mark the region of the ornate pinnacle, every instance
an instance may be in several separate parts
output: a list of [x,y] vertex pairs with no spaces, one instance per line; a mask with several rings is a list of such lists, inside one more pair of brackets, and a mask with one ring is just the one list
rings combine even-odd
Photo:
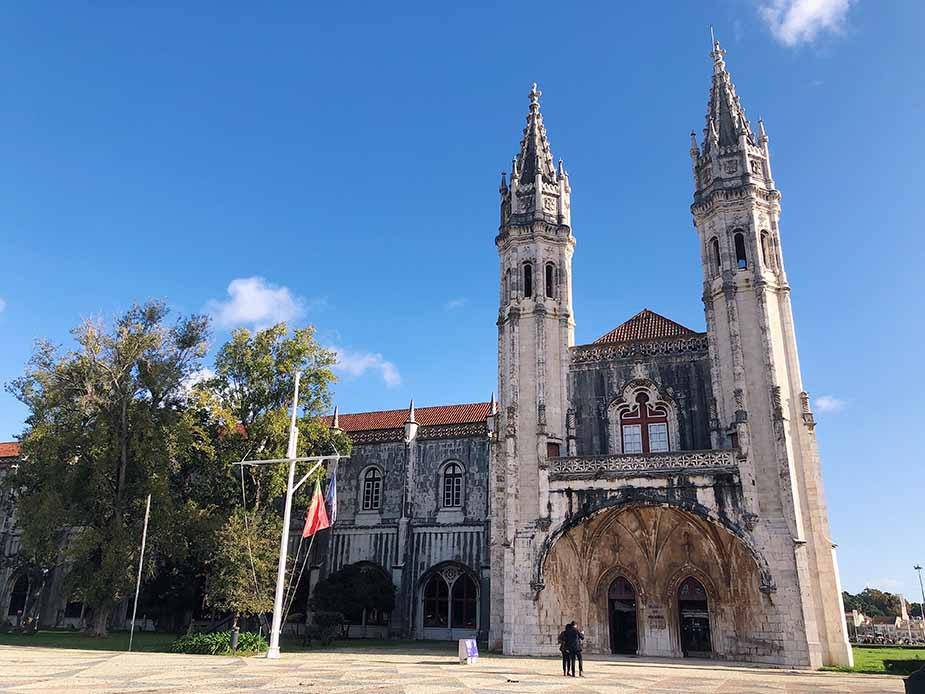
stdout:
[[539,97],[542,96],[542,92],[537,89],[537,83],[533,82],[529,96],[531,104],[530,107],[530,111],[539,111]]
[[714,39],[713,44],[713,49],[710,54],[714,61],[714,72],[718,73],[725,71],[725,66],[723,57],[726,51],[721,48],[719,41]]

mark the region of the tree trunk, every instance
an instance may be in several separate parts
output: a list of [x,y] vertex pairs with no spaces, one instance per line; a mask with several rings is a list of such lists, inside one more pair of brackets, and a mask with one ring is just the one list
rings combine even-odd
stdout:
[[100,638],[108,636],[108,622],[112,609],[110,606],[98,606],[94,611],[92,630],[92,635]]

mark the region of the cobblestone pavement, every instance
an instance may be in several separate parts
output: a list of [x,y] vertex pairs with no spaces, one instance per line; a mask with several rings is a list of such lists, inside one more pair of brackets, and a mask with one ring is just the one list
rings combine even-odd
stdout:
[[828,693],[875,694],[904,691],[901,677],[801,672],[672,661],[586,660],[586,679],[563,679],[557,659],[484,656],[474,665],[461,665],[449,655],[417,654],[400,655],[393,651],[360,650],[286,654],[280,660],[143,653],[138,654],[0,646],[0,691],[121,693],[176,692],[194,691],[201,694],[237,692],[328,694],[504,694],[517,693],[622,694],[628,692],[657,692],[663,694],[701,692],[747,694],[824,694]]

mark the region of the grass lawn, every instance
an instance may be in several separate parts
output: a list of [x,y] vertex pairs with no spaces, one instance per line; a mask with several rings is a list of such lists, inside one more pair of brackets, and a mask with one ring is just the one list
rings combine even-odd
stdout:
[[[75,631],[61,630],[41,630],[34,635],[12,634],[0,634],[0,645],[13,645],[54,648],[127,651],[129,636],[127,631],[111,632],[106,638],[98,638]],[[151,652],[164,652],[168,644],[178,638],[173,634],[148,632],[135,632],[132,651]]]
[[884,647],[853,647],[854,660],[855,664],[853,668],[833,667],[826,667],[822,670],[849,672],[856,672],[878,674],[886,673],[883,662],[885,660],[913,660],[920,659],[925,666],[925,648],[898,648],[886,646]]

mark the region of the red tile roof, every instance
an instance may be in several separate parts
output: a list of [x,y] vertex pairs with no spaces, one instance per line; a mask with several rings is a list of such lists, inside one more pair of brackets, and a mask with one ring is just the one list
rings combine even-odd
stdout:
[[[415,408],[415,421],[422,426],[446,425],[471,423],[484,421],[489,414],[490,402]],[[403,409],[346,414],[339,414],[339,427],[348,432],[401,428],[408,417],[408,408]],[[333,416],[327,416],[328,424],[332,423]]]
[[20,444],[17,442],[0,442],[0,458],[12,458],[19,457],[20,453]]
[[603,343],[613,343],[664,338],[697,334],[695,332],[648,309],[644,309],[616,328],[596,340],[594,344]]

